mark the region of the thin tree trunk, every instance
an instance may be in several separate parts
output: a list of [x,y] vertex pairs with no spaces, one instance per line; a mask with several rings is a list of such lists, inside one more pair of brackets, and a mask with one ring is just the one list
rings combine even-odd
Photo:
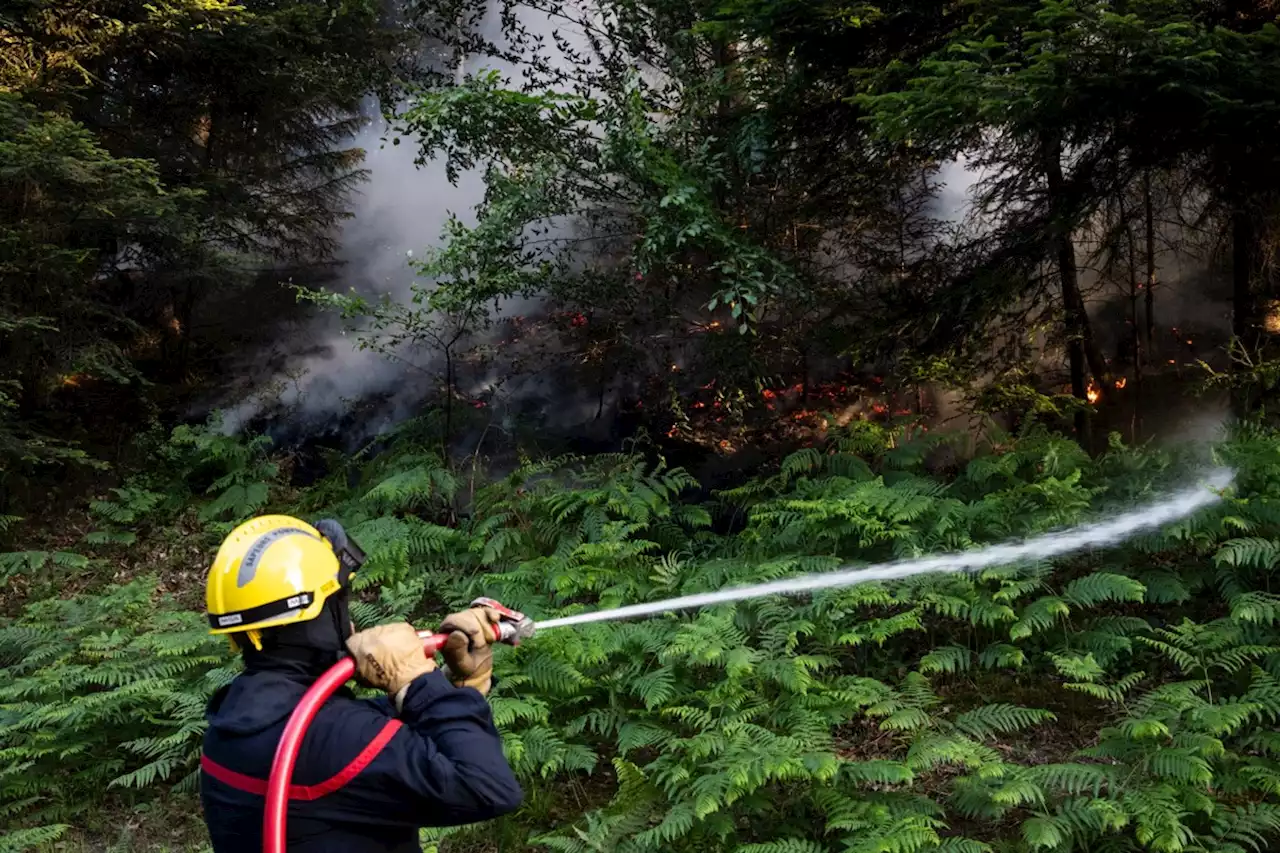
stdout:
[[459,40],[460,44],[454,74],[454,82],[455,86],[461,86],[465,79],[465,71],[467,55],[465,48],[466,36],[467,36],[466,27],[465,12],[460,9],[456,22],[460,38]]
[[[721,138],[731,138],[732,133],[731,129],[741,98],[732,87],[738,82],[739,74],[738,68],[739,54],[736,42],[731,39],[718,42],[714,47],[714,67],[723,73],[720,96],[718,100],[716,122]],[[713,185],[712,195],[716,209],[722,210],[726,207],[729,197],[726,187],[737,182],[719,181]],[[737,171],[733,161],[728,161],[726,165],[731,172]]]
[[442,457],[447,462],[450,457],[450,451],[452,432],[454,385],[454,370],[451,346],[445,348],[444,352],[446,364],[446,377],[444,424],[442,439]]
[[1154,300],[1154,290],[1156,286],[1155,244],[1154,221],[1154,205],[1151,189],[1151,177],[1150,170],[1146,170],[1144,174],[1143,191],[1145,218],[1146,262],[1145,309],[1145,335],[1149,364],[1155,357],[1153,346],[1155,335]]
[[1136,441],[1140,419],[1143,357],[1142,335],[1140,331],[1138,306],[1140,289],[1137,270],[1136,243],[1132,226],[1129,222],[1122,201],[1121,208],[1121,217],[1125,224],[1128,253],[1129,277],[1129,316],[1131,345],[1133,361],[1133,373],[1134,387],[1132,393],[1133,406],[1132,413],[1131,441]]
[[[1250,353],[1255,349],[1257,324],[1256,309],[1251,283],[1254,254],[1253,250],[1254,232],[1249,213],[1242,202],[1238,201],[1232,217],[1233,281],[1233,333],[1239,345],[1245,352]],[[1252,405],[1247,388],[1237,387],[1233,394],[1233,407],[1237,416],[1242,417],[1247,415]]]
[[607,353],[601,360],[601,366],[598,391],[598,405],[595,420],[600,420],[603,414],[603,405],[607,388],[609,375],[608,372],[609,361]]
[[185,381],[189,367],[191,332],[195,309],[199,301],[200,291],[200,280],[196,282],[187,281],[185,285],[185,291],[176,317],[178,325],[173,331],[177,338],[178,381]]
[[207,117],[208,127],[205,140],[204,167],[206,171],[214,171],[219,165],[218,159],[222,156],[219,135],[223,128],[223,121],[224,111],[221,101],[216,100],[211,104]]
[[45,395],[43,391],[44,374],[41,366],[34,356],[27,360],[26,369],[20,371],[18,402],[18,414],[20,418],[31,419],[45,407]]

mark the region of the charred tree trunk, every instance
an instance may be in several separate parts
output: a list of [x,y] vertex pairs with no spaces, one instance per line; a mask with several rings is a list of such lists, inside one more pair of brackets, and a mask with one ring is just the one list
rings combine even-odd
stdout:
[[[1077,399],[1087,402],[1086,362],[1100,384],[1107,375],[1106,364],[1092,337],[1088,316],[1080,293],[1071,218],[1064,199],[1064,179],[1061,163],[1061,142],[1051,138],[1045,141],[1042,150],[1044,172],[1047,184],[1050,213],[1050,241],[1061,285],[1072,392]],[[1085,411],[1076,414],[1075,425],[1078,439],[1084,444],[1089,444],[1089,418]]]
[[[1078,283],[1078,272],[1075,261],[1075,249],[1069,234],[1065,241],[1064,250],[1070,253],[1070,275],[1076,302],[1077,320],[1080,331],[1085,357],[1091,373],[1101,383],[1108,386],[1112,380],[1110,365],[1105,358],[1092,332],[1092,325]],[[1060,258],[1059,266],[1063,271],[1067,270]]]

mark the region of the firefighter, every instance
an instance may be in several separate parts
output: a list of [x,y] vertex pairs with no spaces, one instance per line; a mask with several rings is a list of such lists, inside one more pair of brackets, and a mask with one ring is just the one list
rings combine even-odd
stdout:
[[462,825],[491,819],[517,809],[524,795],[505,758],[486,697],[492,683],[492,640],[497,638],[498,613],[477,607],[447,617],[440,628],[451,637],[442,651],[447,666],[439,670],[408,623],[384,625],[356,633],[348,614],[349,583],[365,557],[336,522],[324,520],[312,526],[295,518],[275,515],[256,518],[236,528],[221,545],[208,576],[206,595],[212,633],[227,636],[243,658],[244,672],[214,694],[208,706],[201,767],[201,801],[215,853],[248,853],[261,850],[265,792],[277,744],[295,706],[316,678],[348,652],[355,658],[358,681],[387,693],[376,700],[359,700],[348,690],[339,691],[320,709],[301,745],[290,788],[287,847],[290,853],[420,853],[419,828]]

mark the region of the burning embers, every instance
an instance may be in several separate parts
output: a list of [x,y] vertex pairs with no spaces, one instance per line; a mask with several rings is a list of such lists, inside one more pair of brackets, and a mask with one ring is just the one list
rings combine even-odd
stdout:
[[904,416],[921,416],[916,408],[896,403],[882,391],[883,378],[875,378],[759,387],[758,401],[754,402],[742,391],[719,388],[715,379],[676,399],[677,421],[666,430],[666,435],[728,452],[743,444],[774,440],[801,440],[807,442],[821,438],[833,424],[842,427],[855,420],[881,421]]

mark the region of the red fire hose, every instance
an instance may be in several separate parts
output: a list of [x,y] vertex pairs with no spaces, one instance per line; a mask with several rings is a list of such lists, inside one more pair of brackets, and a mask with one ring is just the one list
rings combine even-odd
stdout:
[[[306,692],[293,712],[284,729],[273,760],[265,802],[263,833],[263,853],[285,853],[288,792],[300,746],[308,728],[319,710],[334,693],[355,675],[355,664],[352,658],[344,657],[323,674]],[[504,619],[499,625],[499,641],[513,646],[533,634],[534,626],[531,620],[491,599],[478,599],[472,604],[493,607]],[[441,649],[449,635],[418,632],[424,643],[424,653],[433,656]]]

